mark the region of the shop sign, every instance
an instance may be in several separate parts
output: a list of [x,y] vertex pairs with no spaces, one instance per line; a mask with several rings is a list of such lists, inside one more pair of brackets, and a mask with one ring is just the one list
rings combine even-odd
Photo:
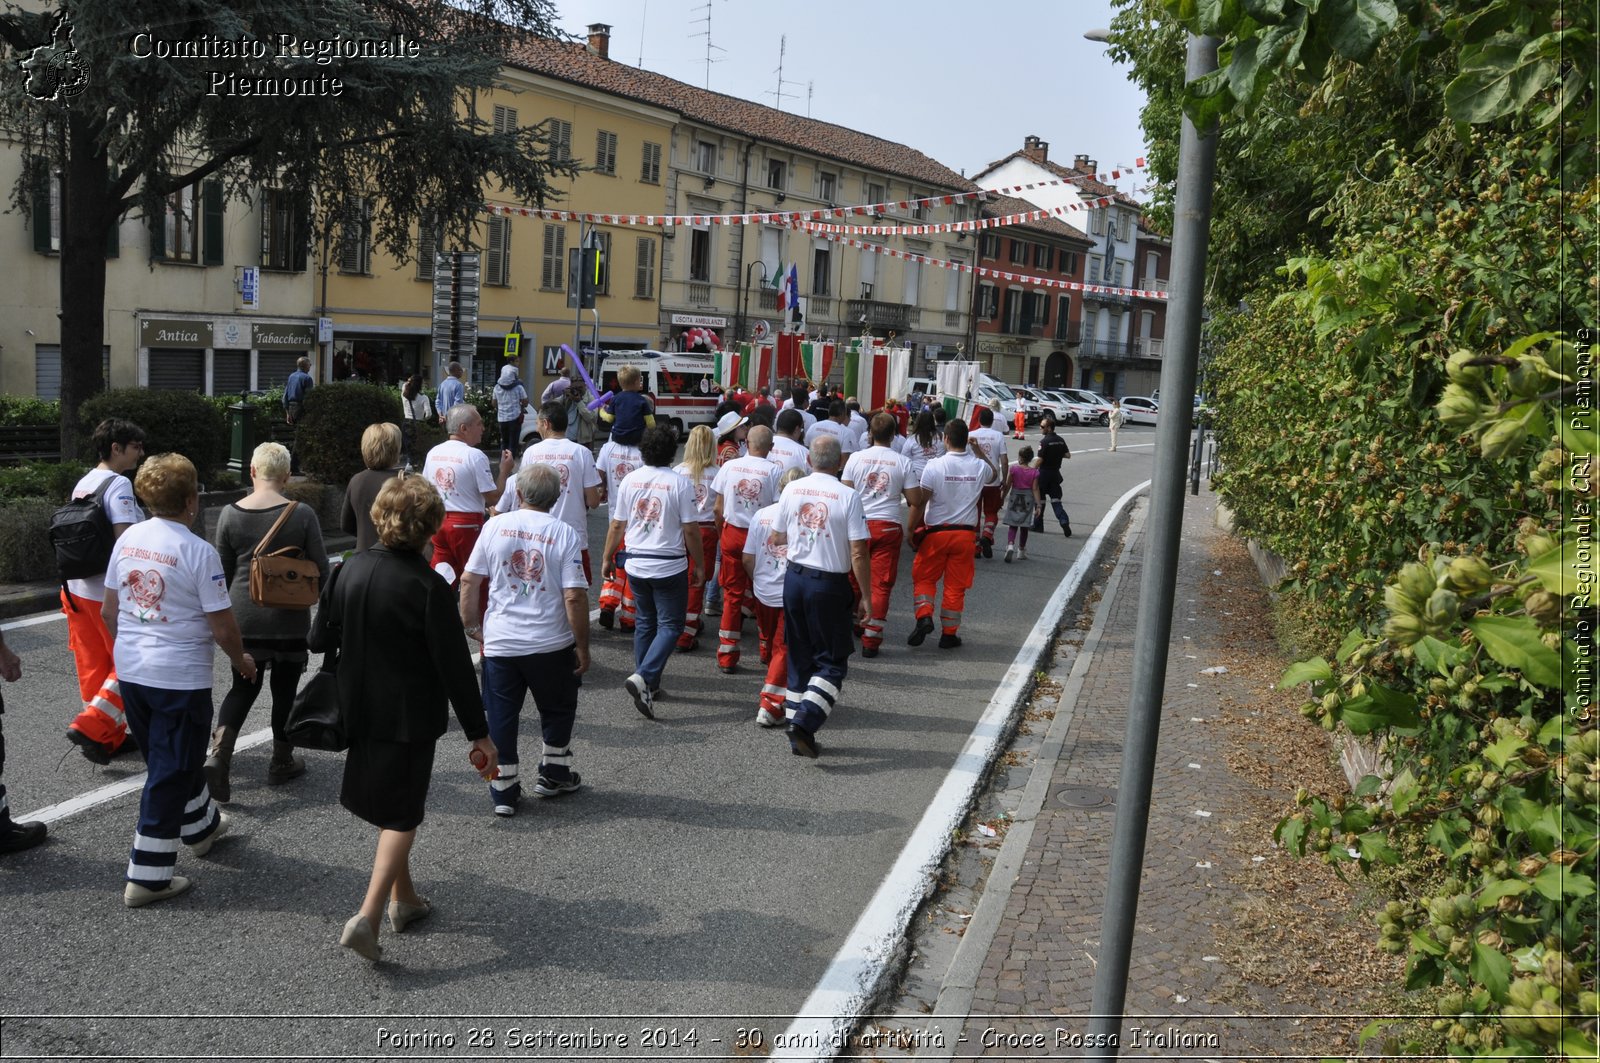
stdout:
[[141,319],[140,346],[148,348],[207,348],[213,346],[213,329],[211,321],[171,319]]
[[700,327],[716,329],[725,329],[727,325],[727,319],[719,316],[675,313],[671,315],[671,324],[678,326]]
[[276,324],[254,323],[253,328],[253,346],[258,349],[269,349],[306,350],[316,345],[316,326],[310,323],[298,324]]

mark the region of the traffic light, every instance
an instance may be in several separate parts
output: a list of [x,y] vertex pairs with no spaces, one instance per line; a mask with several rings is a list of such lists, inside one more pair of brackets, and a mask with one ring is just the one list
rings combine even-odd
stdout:
[[596,295],[600,288],[605,266],[603,249],[598,234],[591,232],[584,242],[579,267],[579,309],[593,309],[596,304]]

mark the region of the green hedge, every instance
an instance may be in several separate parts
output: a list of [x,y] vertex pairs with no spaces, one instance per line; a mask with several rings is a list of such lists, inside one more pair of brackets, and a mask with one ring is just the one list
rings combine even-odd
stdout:
[[58,401],[6,395],[0,395],[0,425],[9,426],[54,426],[60,423],[60,406]]
[[41,498],[59,504],[67,499],[76,483],[86,472],[85,466],[75,462],[52,463],[48,462],[29,462],[17,466],[0,467],[0,502],[23,498]]
[[227,422],[215,400],[195,392],[155,391],[139,388],[107,390],[85,401],[79,411],[85,461],[93,462],[89,435],[100,421],[109,417],[118,417],[139,424],[146,433],[146,452],[152,455],[165,452],[180,452],[194,463],[202,484],[207,484],[228,458]]
[[297,427],[295,447],[301,470],[324,483],[342,485],[365,467],[360,452],[361,435],[370,424],[386,422],[398,423],[401,416],[400,394],[395,389],[359,382],[338,382],[314,386],[306,395]]
[[19,582],[55,578],[57,574],[53,550],[46,536],[49,520],[60,502],[39,498],[10,500],[0,505],[0,582]]

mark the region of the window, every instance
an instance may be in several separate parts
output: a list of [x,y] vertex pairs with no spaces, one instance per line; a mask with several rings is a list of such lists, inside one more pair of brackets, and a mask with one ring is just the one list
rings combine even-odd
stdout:
[[979,317],[986,320],[991,320],[995,318],[998,310],[997,289],[992,284],[982,283],[978,285],[978,307],[977,312]]
[[1107,210],[1101,206],[1090,210],[1090,232],[1094,235],[1104,235],[1107,230]]
[[1090,257],[1088,264],[1089,268],[1088,270],[1087,283],[1092,284],[1100,284],[1102,264],[1102,259],[1098,257]]
[[564,163],[572,161],[572,123],[557,119],[550,119],[550,157],[552,162]]
[[431,216],[425,216],[418,220],[417,260],[417,280],[433,280],[435,276],[436,258],[438,251],[438,229],[435,219]]
[[304,213],[288,192],[278,189],[268,189],[263,192],[260,202],[261,237],[260,266],[269,269],[301,272],[306,269],[306,219]]
[[348,196],[345,202],[341,223],[341,234],[339,272],[349,274],[370,274],[370,205],[364,197]]
[[1028,295],[1025,311],[1027,323],[1033,326],[1047,326],[1049,322],[1050,301],[1048,295],[1043,292],[1033,292]]
[[1049,270],[1054,260],[1054,249],[1046,245],[1035,245],[1034,252],[1034,267]]
[[641,183],[659,184],[661,180],[661,162],[662,146],[656,143],[644,142],[643,147],[641,173]]
[[653,298],[655,290],[655,258],[656,244],[652,238],[638,238],[636,244],[636,265],[635,298],[644,299]]
[[762,272],[762,280],[770,285],[775,283],[774,278],[781,276],[785,271],[782,249],[783,239],[783,230],[763,226],[760,231],[760,250],[759,261]]
[[[61,352],[59,344],[37,344],[35,372],[36,380],[36,397],[42,400],[55,400],[60,398],[61,380]],[[110,346],[105,344],[102,349],[102,382],[109,387],[110,375]]]
[[493,108],[493,115],[492,124],[494,133],[498,134],[513,132],[517,129],[517,112],[515,108],[497,104]]
[[1057,317],[1055,335],[1056,339],[1069,339],[1069,328],[1071,299],[1070,295],[1064,294],[1058,297]]
[[689,277],[691,281],[707,282],[711,281],[711,233],[709,227],[695,227],[690,230]]
[[784,161],[780,159],[767,159],[767,188],[782,191],[786,186],[787,167]]
[[704,174],[714,175],[716,171],[718,149],[716,144],[705,141],[696,141],[695,167]]
[[814,248],[813,255],[813,263],[811,283],[811,292],[813,296],[824,297],[831,295],[831,254],[829,248]]
[[163,226],[165,257],[176,261],[199,262],[199,233],[201,221],[199,213],[199,188],[191,184],[169,195],[166,199]]
[[489,217],[486,227],[486,244],[483,257],[483,283],[492,286],[509,286],[511,219],[503,216]]
[[903,277],[902,303],[914,306],[920,303],[920,282],[922,266],[922,262],[911,259],[907,259],[904,266]]
[[30,160],[32,168],[33,200],[29,224],[32,226],[34,251],[42,253],[60,252],[61,243],[61,183],[59,171],[53,169],[43,157],[35,157]]
[[1079,271],[1079,261],[1077,252],[1072,252],[1064,249],[1059,252],[1059,271],[1064,274],[1073,275]]
[[978,239],[980,258],[993,259],[998,258],[999,252],[1000,237],[996,234],[991,232],[983,232]]
[[1109,283],[1113,286],[1123,286],[1124,280],[1124,274],[1126,263],[1119,261],[1113,263],[1111,276]]
[[1029,245],[1023,241],[1012,239],[1010,243],[1010,252],[1009,259],[1012,264],[1027,265],[1029,258]]
[[541,289],[547,291],[562,291],[565,287],[564,263],[566,258],[564,237],[565,233],[564,226],[557,224],[545,224],[543,235],[543,245],[541,257]]
[[594,162],[594,168],[596,172],[612,175],[616,174],[616,168],[618,141],[617,134],[601,130],[597,134],[596,150]]
[[1016,334],[1022,332],[1023,328],[1022,319],[1023,313],[1024,293],[1018,289],[1013,288],[1005,290],[1002,332]]
[[925,194],[912,190],[911,218],[915,220],[924,220],[931,212],[931,207],[921,201],[926,198]]
[[[947,283],[944,308],[947,314],[959,312],[960,308],[959,294],[960,290],[960,271],[951,270],[945,271]],[[957,264],[961,264],[961,259],[952,260]]]
[[836,202],[837,182],[837,176],[831,173],[819,172],[819,198],[829,204]]
[[1133,211],[1123,210],[1117,213],[1117,234],[1116,239],[1120,241],[1130,240],[1133,217]]
[[886,198],[885,186],[880,183],[869,181],[865,183],[865,202],[869,205],[882,204]]
[[861,300],[873,300],[878,259],[877,252],[869,247],[862,250],[859,266],[859,277],[861,285]]

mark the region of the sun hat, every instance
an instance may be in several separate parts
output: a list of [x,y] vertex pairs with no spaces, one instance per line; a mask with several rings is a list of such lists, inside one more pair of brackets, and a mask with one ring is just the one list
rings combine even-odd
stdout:
[[746,423],[748,419],[737,412],[731,411],[722,415],[717,423],[715,431],[716,437],[720,439]]

